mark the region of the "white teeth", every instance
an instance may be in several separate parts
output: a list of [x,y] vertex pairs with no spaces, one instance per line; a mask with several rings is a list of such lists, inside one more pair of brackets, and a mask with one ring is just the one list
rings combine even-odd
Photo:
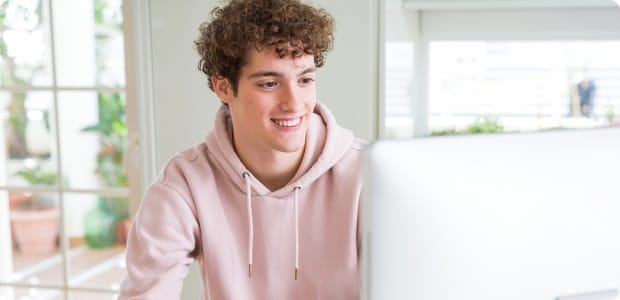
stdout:
[[302,118],[295,118],[297,119],[287,120],[280,120],[274,119],[273,122],[282,127],[292,127],[296,126],[300,123],[301,119]]

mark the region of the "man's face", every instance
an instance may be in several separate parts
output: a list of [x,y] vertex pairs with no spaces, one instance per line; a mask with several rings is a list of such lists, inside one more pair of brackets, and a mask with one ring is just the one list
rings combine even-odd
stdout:
[[237,94],[229,93],[222,100],[228,104],[231,112],[233,127],[234,143],[236,148],[252,149],[252,151],[283,152],[289,153],[303,151],[309,119],[316,104],[315,67],[313,55],[306,55],[296,58],[289,56],[281,58],[272,50],[268,49],[259,52],[253,49],[248,54],[247,64],[241,68],[238,84]]

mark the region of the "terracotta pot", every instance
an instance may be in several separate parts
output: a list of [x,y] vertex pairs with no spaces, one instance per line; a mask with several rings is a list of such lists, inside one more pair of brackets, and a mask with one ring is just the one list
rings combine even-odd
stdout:
[[20,253],[28,255],[39,255],[53,253],[57,248],[57,242],[58,236],[60,212],[56,207],[51,209],[33,210],[22,210],[16,209],[11,211],[11,221],[14,238],[17,244]]
[[21,203],[27,202],[33,200],[33,195],[32,193],[22,192],[9,192],[9,206],[11,210],[16,209],[20,207]]
[[[32,201],[34,197],[32,193],[24,192],[9,192],[9,207],[11,211],[17,209],[24,203]],[[13,229],[11,226],[11,241],[14,247],[16,246],[15,237],[15,232],[14,234]]]
[[116,235],[118,244],[124,245],[126,244],[131,225],[131,220],[127,219],[124,219],[117,222],[117,233]]

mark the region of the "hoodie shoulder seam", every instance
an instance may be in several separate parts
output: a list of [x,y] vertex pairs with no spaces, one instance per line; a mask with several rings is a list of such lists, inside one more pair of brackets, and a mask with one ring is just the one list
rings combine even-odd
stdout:
[[185,159],[187,162],[191,162],[197,159],[198,159],[200,150],[202,147],[206,147],[206,144],[203,142],[194,145],[190,147],[178,152],[172,160],[173,160],[177,157],[181,157]]
[[180,154],[177,154],[167,162],[162,171],[161,176],[156,182],[160,184],[170,190],[178,197],[190,207],[195,217],[197,212],[194,207],[189,200],[184,197],[173,185],[169,184],[168,179],[168,175],[170,171],[169,169],[172,164],[175,160],[183,158]]

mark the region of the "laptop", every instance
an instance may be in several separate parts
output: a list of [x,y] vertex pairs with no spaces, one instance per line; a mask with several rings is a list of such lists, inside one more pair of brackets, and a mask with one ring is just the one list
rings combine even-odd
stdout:
[[620,128],[597,129],[418,138],[410,140],[379,140],[365,149],[362,218],[363,245],[362,252],[362,298],[375,300],[390,299],[447,300],[610,300],[617,299],[620,288]]

